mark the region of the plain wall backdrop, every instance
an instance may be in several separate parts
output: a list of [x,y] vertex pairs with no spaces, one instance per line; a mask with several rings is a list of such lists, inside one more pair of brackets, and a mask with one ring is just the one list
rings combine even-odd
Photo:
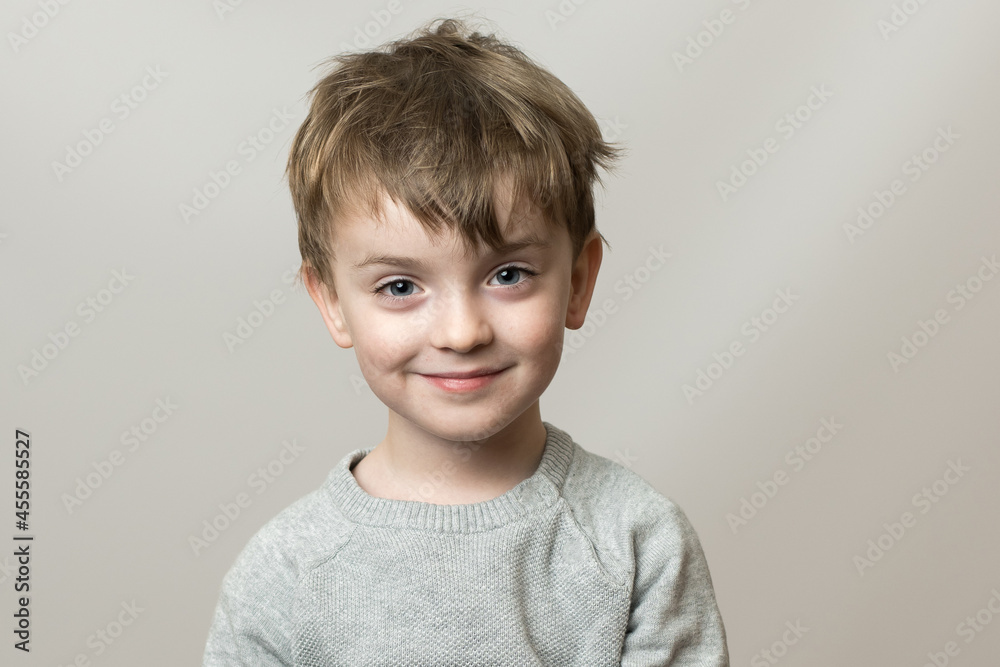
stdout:
[[[1000,653],[1000,558],[998,455],[1000,119],[1000,5],[991,2],[726,0],[659,3],[592,0],[493,3],[244,1],[161,2],[14,0],[2,10],[4,82],[0,278],[3,311],[0,474],[0,609],[5,620],[2,664],[69,665],[81,655],[100,666],[199,664],[222,577],[251,535],[286,505],[317,487],[347,451],[376,444],[385,434],[387,410],[365,385],[352,351],[335,346],[306,292],[291,279],[299,264],[295,219],[283,173],[288,148],[325,57],[401,37],[433,17],[473,12],[567,83],[629,154],[598,194],[598,226],[609,242],[585,329],[568,333],[562,364],[541,402],[543,418],[567,431],[581,446],[632,468],[685,510],[702,539],[727,629],[733,665],[986,665]],[[30,655],[14,650],[15,535],[32,534]],[[30,529],[16,530],[13,501],[15,429],[32,434]]]

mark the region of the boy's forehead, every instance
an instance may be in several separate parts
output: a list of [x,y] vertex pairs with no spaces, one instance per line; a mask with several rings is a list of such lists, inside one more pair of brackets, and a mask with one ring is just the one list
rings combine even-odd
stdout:
[[[370,256],[383,250],[404,251],[411,256],[432,251],[447,250],[471,256],[492,255],[493,250],[483,243],[472,249],[456,228],[442,224],[436,232],[421,223],[412,212],[383,193],[380,197],[381,211],[376,215],[356,209],[337,220],[334,242],[339,254],[347,253],[353,255],[360,253]],[[499,226],[506,245],[510,248],[525,247],[533,245],[548,249],[560,243],[559,230],[549,223],[540,209],[525,200],[513,209],[503,197],[497,197],[496,210]],[[352,258],[353,268],[361,268],[356,258]],[[371,264],[369,260],[360,263]]]

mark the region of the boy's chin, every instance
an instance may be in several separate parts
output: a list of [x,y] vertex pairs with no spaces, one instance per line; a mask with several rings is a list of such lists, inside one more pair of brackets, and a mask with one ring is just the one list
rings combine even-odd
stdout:
[[493,436],[502,431],[512,423],[517,415],[507,414],[473,414],[467,409],[457,411],[452,415],[442,415],[422,414],[416,418],[415,424],[430,434],[441,439],[456,442],[473,442],[480,441]]
[[475,442],[484,440],[500,432],[509,424],[510,419],[498,424],[494,421],[471,421],[467,420],[463,423],[453,424],[436,424],[433,433],[443,439],[458,442]]

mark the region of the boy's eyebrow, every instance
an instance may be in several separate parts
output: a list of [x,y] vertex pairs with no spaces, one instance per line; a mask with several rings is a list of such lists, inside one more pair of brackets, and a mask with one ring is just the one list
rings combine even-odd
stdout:
[[[426,270],[426,265],[423,260],[415,258],[393,256],[370,253],[360,261],[353,264],[353,269],[358,270],[371,265],[387,265],[405,267],[412,267],[422,270]],[[493,255],[503,255],[529,247],[535,247],[546,250],[552,246],[551,242],[533,235],[529,235],[520,239],[503,244]]]

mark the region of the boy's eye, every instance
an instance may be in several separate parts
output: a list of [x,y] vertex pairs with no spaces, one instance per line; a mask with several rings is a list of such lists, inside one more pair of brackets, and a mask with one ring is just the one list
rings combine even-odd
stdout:
[[389,289],[391,295],[397,297],[408,296],[412,291],[414,286],[412,282],[407,280],[395,280],[386,285]]
[[415,289],[414,283],[410,280],[399,278],[394,278],[379,284],[371,291],[379,298],[390,301],[401,301],[407,298],[413,294]]
[[[515,284],[520,276],[522,269],[515,267],[507,267],[500,270],[496,275],[500,280],[501,284]],[[507,281],[513,281],[511,282],[505,282]]]
[[[373,291],[381,298],[389,300],[402,300],[414,294],[415,286],[412,280],[398,278],[389,280],[377,286]],[[494,275],[500,285],[512,289],[517,289],[526,284],[530,278],[538,274],[534,271],[518,266],[510,265],[502,268]]]
[[504,266],[494,274],[500,285],[512,289],[518,289],[530,282],[530,279],[538,275],[536,272],[521,266],[513,265]]

